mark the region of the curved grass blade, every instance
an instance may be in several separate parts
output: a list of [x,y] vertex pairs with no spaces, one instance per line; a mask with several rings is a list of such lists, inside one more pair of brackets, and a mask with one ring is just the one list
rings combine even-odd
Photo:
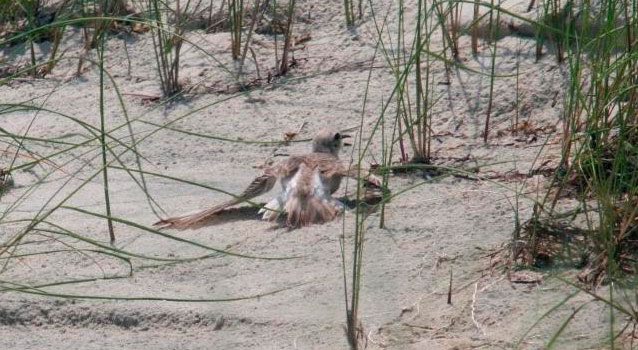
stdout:
[[[17,287],[3,287],[0,292],[16,292],[68,299],[102,300],[137,301],[165,301],[174,302],[197,303],[229,302],[256,299],[286,291],[309,284],[309,282],[301,283],[267,292],[247,296],[220,298],[205,298],[197,299],[166,297],[152,297],[134,296],[130,297],[120,296],[108,296],[90,295],[72,294],[48,292],[42,290],[43,286],[35,286],[33,287],[21,284],[0,280],[0,283],[15,285]],[[85,283],[103,279],[90,279],[88,280],[72,281],[48,285],[46,286],[59,285],[73,283]]]
[[[170,239],[208,250],[231,256],[254,259],[267,260],[287,260],[300,258],[300,256],[286,257],[263,257],[237,253],[212,247],[190,240],[185,239],[180,237],[168,234],[155,229],[150,228],[125,219],[114,217],[110,217],[114,221],[129,226]],[[100,218],[107,219],[106,215],[101,214],[75,207],[65,206],[63,204],[60,208],[74,211]]]

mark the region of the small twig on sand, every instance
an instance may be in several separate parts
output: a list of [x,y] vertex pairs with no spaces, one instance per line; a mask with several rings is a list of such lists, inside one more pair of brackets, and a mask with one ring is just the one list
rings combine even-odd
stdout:
[[307,122],[304,121],[300,126],[296,132],[284,132],[284,142],[287,143],[295,139],[303,130],[307,123]]
[[471,311],[471,318],[476,328],[485,336],[486,334],[485,332],[478,322],[475,317],[475,307],[476,299],[478,288],[478,283],[480,282],[476,282],[475,285],[474,291],[472,296]]
[[453,271],[451,267],[450,268],[450,275],[448,292],[447,299],[447,304],[450,305],[452,304],[452,291]]

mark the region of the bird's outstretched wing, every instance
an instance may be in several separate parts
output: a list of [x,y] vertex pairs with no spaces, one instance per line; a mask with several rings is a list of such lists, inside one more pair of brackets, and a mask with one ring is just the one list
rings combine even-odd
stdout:
[[242,194],[230,200],[202,211],[191,214],[163,219],[153,225],[160,228],[172,228],[181,230],[197,228],[204,224],[211,218],[223,210],[235,205],[249,200],[270,191],[274,186],[277,181],[277,176],[268,170],[262,175],[254,179]]

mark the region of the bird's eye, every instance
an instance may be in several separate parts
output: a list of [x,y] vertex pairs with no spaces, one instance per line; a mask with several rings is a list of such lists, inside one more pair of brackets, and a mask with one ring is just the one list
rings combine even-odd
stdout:
[[336,133],[334,136],[334,140],[339,140],[341,139],[341,135],[340,133]]

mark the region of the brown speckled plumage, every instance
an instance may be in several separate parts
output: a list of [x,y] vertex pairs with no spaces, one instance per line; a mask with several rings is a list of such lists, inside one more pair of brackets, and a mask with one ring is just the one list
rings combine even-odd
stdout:
[[342,145],[342,139],[347,136],[331,130],[322,130],[315,137],[313,141],[313,152],[304,155],[292,156],[284,161],[264,170],[263,174],[253,180],[244,192],[236,198],[202,211],[193,214],[169,218],[159,221],[155,225],[164,228],[186,229],[199,227],[220,211],[263,194],[271,190],[278,180],[282,186],[282,192],[260,210],[264,220],[276,220],[280,214],[285,213],[287,226],[297,227],[326,222],[334,219],[343,209],[343,205],[331,196],[339,187],[341,180],[344,176],[351,176],[352,172],[338,159],[338,153]]

